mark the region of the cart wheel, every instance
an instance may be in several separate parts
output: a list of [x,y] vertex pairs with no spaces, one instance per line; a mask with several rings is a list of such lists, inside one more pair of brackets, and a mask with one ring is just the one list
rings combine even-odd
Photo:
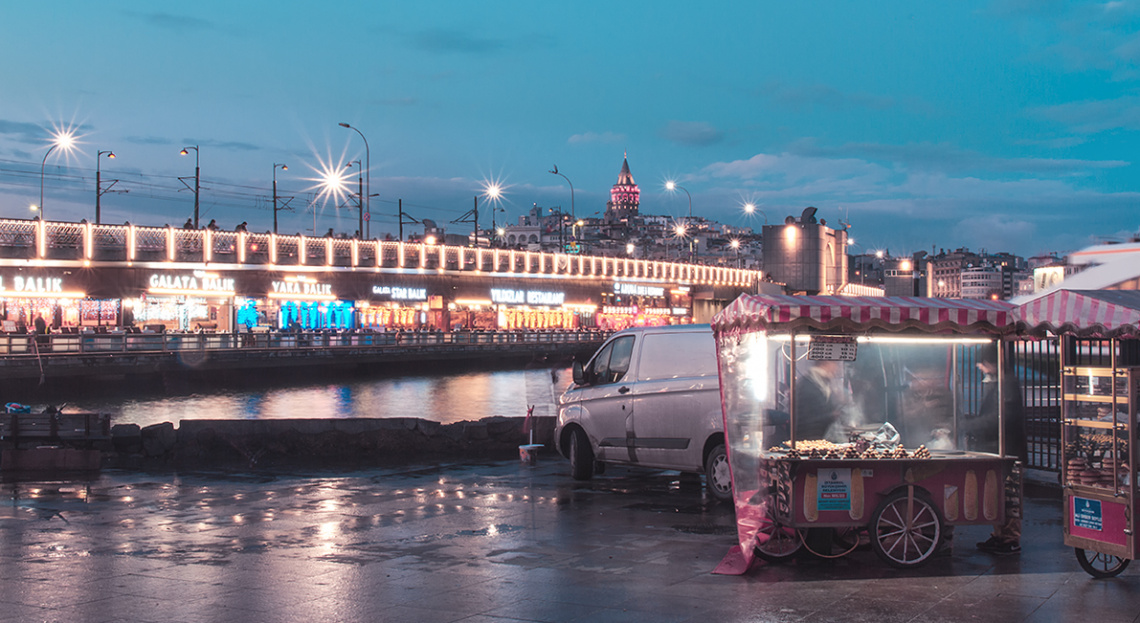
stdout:
[[879,506],[873,514],[870,529],[871,543],[875,553],[887,563],[898,568],[910,568],[927,562],[936,550],[942,535],[942,521],[938,510],[924,493],[915,490],[912,509],[908,518],[908,496],[906,488],[889,495]]
[[783,526],[770,517],[765,517],[758,532],[757,540],[758,544],[755,549],[756,554],[764,560],[775,563],[787,560],[796,555],[804,545],[798,530],[789,527]]
[[1112,555],[1104,554],[1090,550],[1075,548],[1076,557],[1081,567],[1090,575],[1095,578],[1102,579],[1114,577],[1118,575],[1128,567],[1130,559],[1122,558]]

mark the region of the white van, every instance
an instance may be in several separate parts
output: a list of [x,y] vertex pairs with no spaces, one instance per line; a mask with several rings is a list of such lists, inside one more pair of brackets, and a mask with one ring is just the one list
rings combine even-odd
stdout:
[[641,327],[624,330],[609,337],[584,367],[576,361],[573,368],[574,384],[562,394],[555,434],[558,451],[570,460],[572,477],[579,480],[588,480],[609,462],[706,474],[707,491],[718,500],[731,499],[731,475],[727,464],[714,337],[709,325],[676,325],[659,327]]

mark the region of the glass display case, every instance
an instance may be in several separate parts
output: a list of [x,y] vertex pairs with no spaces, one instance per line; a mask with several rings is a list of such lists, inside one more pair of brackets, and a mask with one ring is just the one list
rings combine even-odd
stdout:
[[1140,382],[1140,367],[1089,367],[1067,366],[1062,369],[1062,441],[1064,453],[1062,472],[1066,507],[1065,544],[1076,548],[1079,563],[1091,574],[1098,577],[1110,577],[1119,573],[1136,554],[1132,522],[1136,485],[1132,472],[1135,461],[1138,389]]

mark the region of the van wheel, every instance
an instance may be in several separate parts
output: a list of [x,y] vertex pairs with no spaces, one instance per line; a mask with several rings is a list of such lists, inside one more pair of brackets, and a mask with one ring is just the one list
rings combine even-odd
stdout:
[[706,460],[705,469],[706,488],[711,496],[718,501],[727,501],[732,499],[732,487],[731,472],[725,445],[721,444],[713,448]]
[[590,480],[593,475],[595,458],[587,437],[583,430],[576,428],[570,432],[569,449],[569,454],[572,478],[576,480]]

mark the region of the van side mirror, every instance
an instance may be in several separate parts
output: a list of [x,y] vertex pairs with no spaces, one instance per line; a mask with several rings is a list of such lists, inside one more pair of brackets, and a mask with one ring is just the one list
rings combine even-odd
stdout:
[[575,360],[572,365],[572,376],[574,384],[580,386],[586,384],[584,369],[582,363],[579,361]]

